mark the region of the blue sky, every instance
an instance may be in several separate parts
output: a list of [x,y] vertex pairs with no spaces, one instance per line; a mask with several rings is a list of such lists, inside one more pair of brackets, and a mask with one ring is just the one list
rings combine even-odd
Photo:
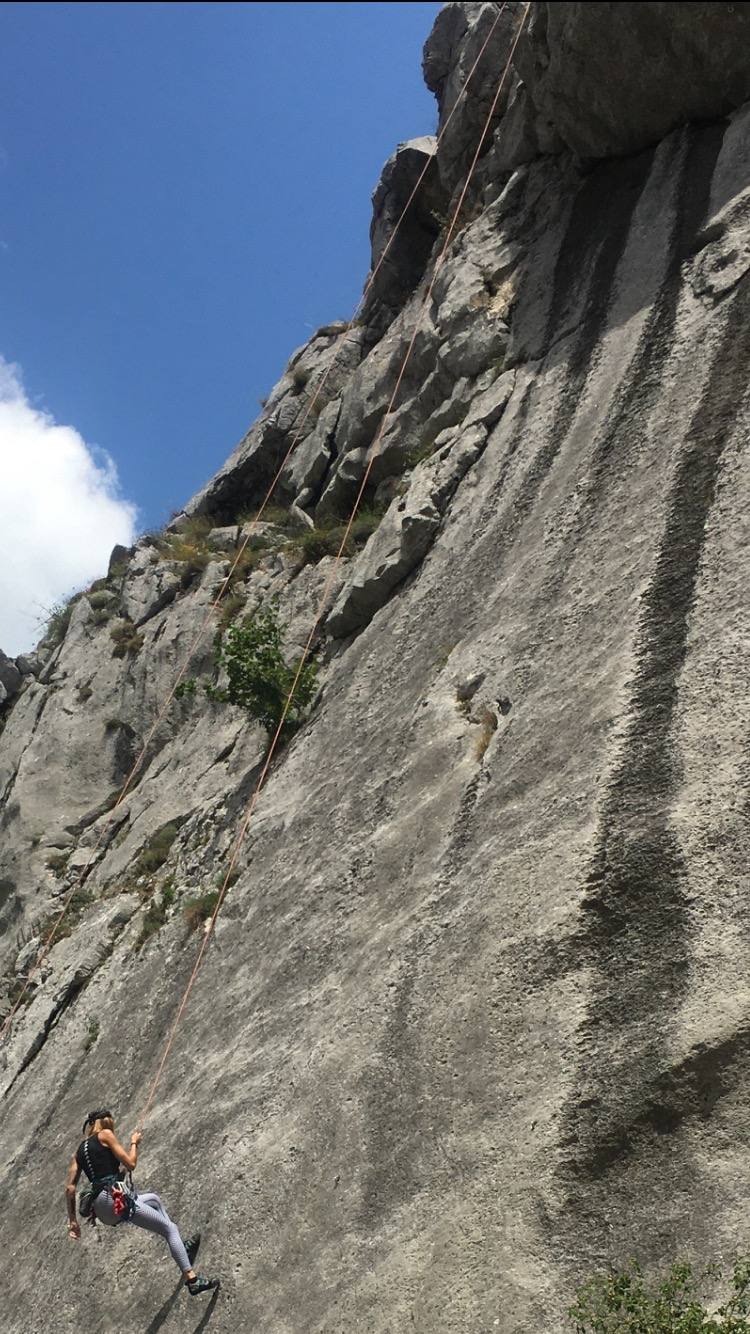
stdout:
[[351,314],[367,272],[370,196],[383,162],[399,140],[434,130],[436,105],[421,80],[421,48],[439,5],[425,3],[139,4],[9,4],[1,9],[0,173],[0,354],[21,365],[29,395],[115,457],[125,493],[136,501],[147,525],[159,522],[210,476],[245,429],[290,353],[321,322]]
[[321,323],[352,314],[367,273],[370,197],[383,163],[398,141],[435,130],[436,106],[421,79],[421,48],[440,6],[432,3],[24,4],[0,7],[0,356],[23,376],[24,399],[33,411],[75,429],[87,446],[100,447],[116,462],[122,494],[137,505],[139,528],[158,526],[212,474],[248,426],[289,355]]

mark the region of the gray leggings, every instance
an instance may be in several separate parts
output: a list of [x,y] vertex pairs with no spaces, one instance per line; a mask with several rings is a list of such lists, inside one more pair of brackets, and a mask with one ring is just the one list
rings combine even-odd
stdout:
[[[166,1240],[173,1258],[182,1272],[190,1270],[190,1262],[177,1226],[168,1215],[158,1194],[152,1192],[137,1193],[135,1213],[130,1221],[135,1226],[152,1233],[158,1234]],[[111,1196],[108,1191],[100,1194],[96,1200],[95,1211],[97,1220],[106,1225],[114,1225],[119,1221],[115,1214]]]

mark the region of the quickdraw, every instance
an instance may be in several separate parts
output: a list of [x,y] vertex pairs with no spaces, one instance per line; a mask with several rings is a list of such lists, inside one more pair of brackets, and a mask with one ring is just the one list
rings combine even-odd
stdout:
[[110,1190],[114,1212],[119,1222],[130,1221],[135,1212],[136,1201],[131,1191],[120,1183],[111,1185]]

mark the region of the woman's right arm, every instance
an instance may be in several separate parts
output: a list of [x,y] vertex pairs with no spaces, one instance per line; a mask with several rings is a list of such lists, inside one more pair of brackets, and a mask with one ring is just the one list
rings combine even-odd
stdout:
[[75,1155],[71,1160],[66,1185],[66,1202],[68,1217],[68,1232],[71,1239],[80,1240],[80,1226],[76,1217],[76,1187],[81,1171],[78,1165]]
[[141,1138],[141,1132],[137,1131],[131,1136],[130,1151],[125,1150],[111,1130],[102,1130],[98,1135],[99,1143],[110,1149],[128,1170],[134,1170],[137,1164],[138,1148]]

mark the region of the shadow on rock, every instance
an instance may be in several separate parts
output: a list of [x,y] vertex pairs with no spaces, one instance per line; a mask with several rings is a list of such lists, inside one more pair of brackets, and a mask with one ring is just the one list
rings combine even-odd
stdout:
[[216,1288],[214,1291],[201,1319],[195,1329],[194,1334],[201,1334],[201,1331],[205,1330],[216,1306],[219,1296],[220,1289]]
[[[181,1280],[172,1294],[156,1314],[144,1334],[155,1334],[162,1329],[170,1313],[178,1300],[183,1285]],[[217,1287],[213,1292],[210,1300],[202,1315],[200,1320],[193,1334],[199,1334],[206,1329],[219,1297],[219,1290]]]
[[161,1330],[170,1312],[174,1306],[180,1294],[181,1289],[183,1285],[181,1279],[171,1296],[157,1313],[144,1334],[157,1334],[157,1331]]

